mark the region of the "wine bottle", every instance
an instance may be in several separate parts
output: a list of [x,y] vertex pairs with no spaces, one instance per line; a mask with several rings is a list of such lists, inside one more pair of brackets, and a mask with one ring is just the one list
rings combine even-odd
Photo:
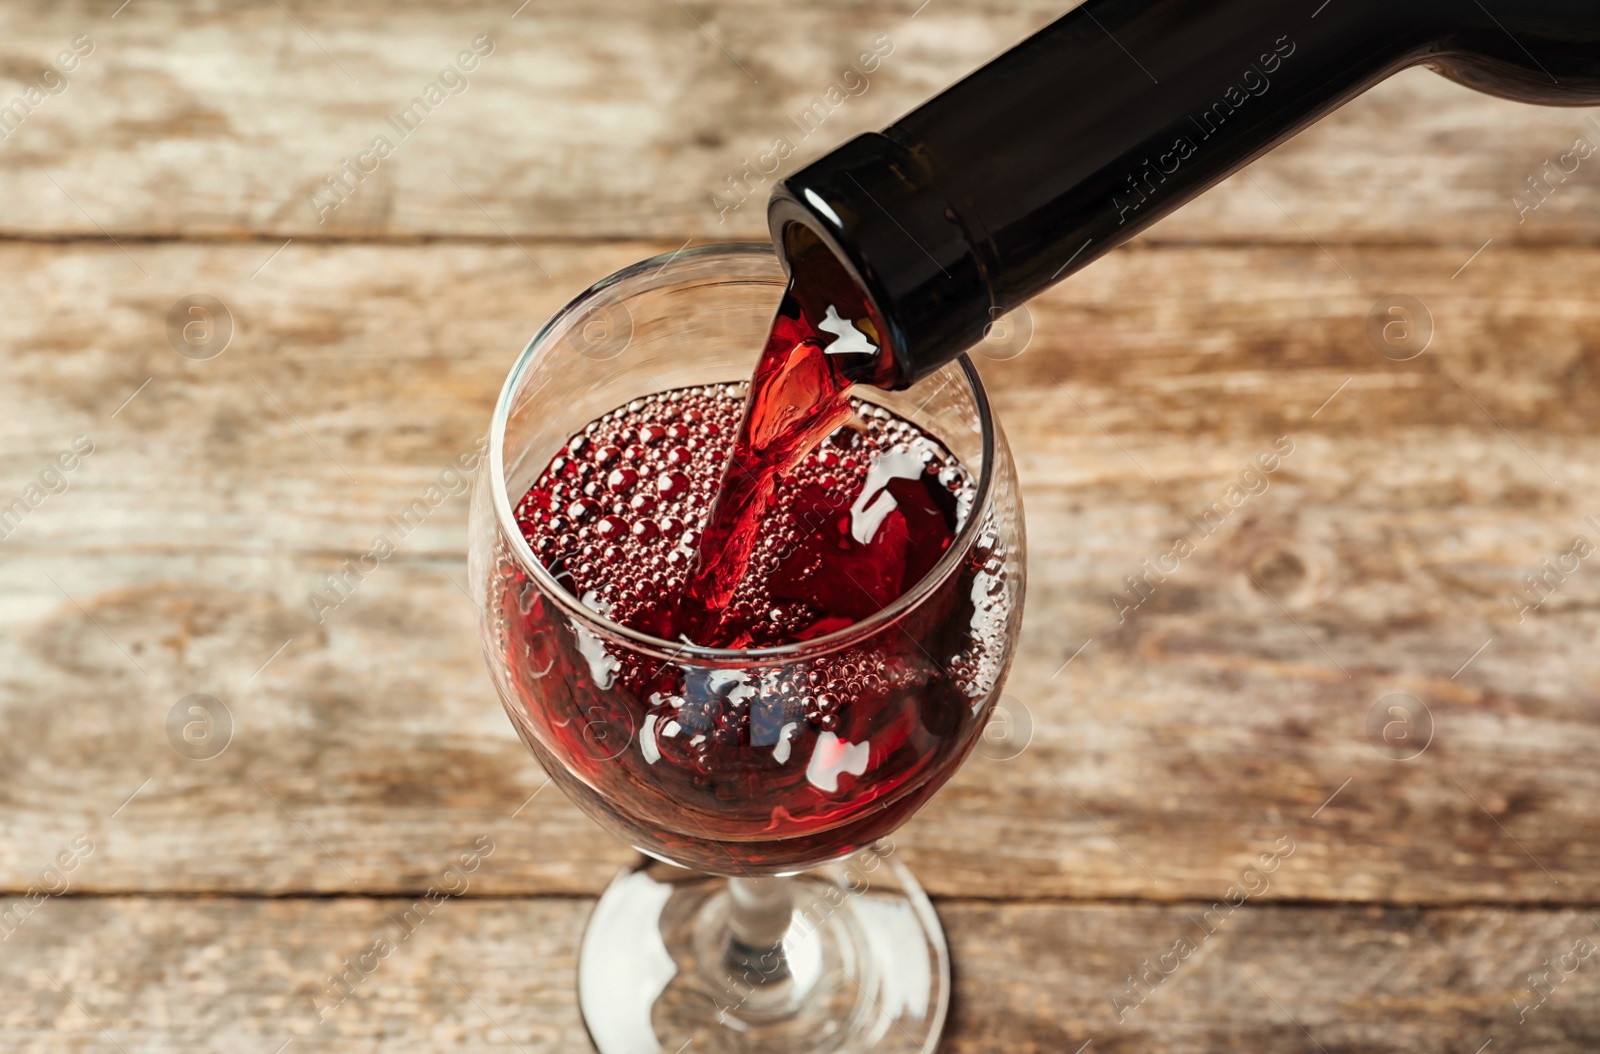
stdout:
[[1576,0],[1090,0],[885,129],[857,137],[777,184],[769,205],[769,227],[792,271],[815,253],[844,268],[867,295],[882,350],[878,361],[852,367],[857,379],[893,388],[907,387],[976,343],[996,318],[1130,238],[1286,139],[1399,70],[1422,63],[1471,88],[1527,102],[1562,105],[1600,104],[1600,2]]

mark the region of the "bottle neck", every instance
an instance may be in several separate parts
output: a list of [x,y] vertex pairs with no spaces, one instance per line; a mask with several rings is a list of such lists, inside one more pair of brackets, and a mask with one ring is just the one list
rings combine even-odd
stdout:
[[[1429,61],[1463,82],[1541,101],[1589,102],[1600,96],[1595,42],[1600,16],[1551,0],[1534,7],[1572,8],[1564,17],[1593,24],[1571,57],[1551,56],[1569,82],[1545,89],[1541,64],[1477,5],[1424,0],[1338,0],[1289,12],[1279,0],[1091,0],[879,133],[859,137],[778,184],[769,209],[769,222],[780,247],[793,225],[802,225],[831,248],[862,285],[885,322],[896,387],[911,384],[976,343],[996,317],[1098,258],[1374,84],[1407,66]],[[1573,36],[1557,16],[1516,28],[1554,48]]]
[[997,307],[1008,310],[1116,247],[1377,82],[1422,56],[1427,36],[1394,11],[1407,5],[1391,3],[1379,23],[1361,15],[1374,5],[1334,0],[1314,19],[1288,14],[1281,0],[1238,0],[1155,3],[1092,0],[1008,54],[924,105],[883,133],[926,165],[945,198],[956,205]]

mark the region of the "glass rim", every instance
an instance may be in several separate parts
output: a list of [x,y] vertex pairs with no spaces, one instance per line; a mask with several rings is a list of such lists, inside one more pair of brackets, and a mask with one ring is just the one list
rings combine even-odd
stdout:
[[727,257],[777,257],[770,243],[744,241],[716,243],[659,254],[625,267],[591,285],[554,313],[527,344],[511,368],[497,398],[489,433],[489,481],[497,525],[522,568],[538,585],[542,594],[599,636],[627,642],[629,647],[669,661],[697,660],[707,664],[756,665],[781,659],[835,651],[871,636],[925,599],[956,569],[976,537],[992,487],[997,446],[995,424],[985,387],[969,356],[961,354],[953,363],[965,377],[976,407],[982,448],[982,465],[969,515],[939,561],[909,590],[872,615],[820,637],[770,647],[739,649],[711,647],[661,638],[618,623],[589,608],[564,588],[536,557],[516,521],[505,479],[504,444],[513,396],[524,373],[536,361],[550,335],[600,293],[646,275],[661,277],[675,260]]

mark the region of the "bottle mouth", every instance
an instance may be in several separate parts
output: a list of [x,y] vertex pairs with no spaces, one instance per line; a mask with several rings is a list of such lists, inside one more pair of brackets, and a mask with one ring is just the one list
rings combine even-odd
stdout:
[[911,152],[883,134],[867,132],[779,182],[772,191],[767,220],[773,240],[791,256],[812,241],[826,248],[865,294],[872,312],[883,324],[884,347],[893,364],[874,385],[893,390],[908,388],[979,342],[998,314],[974,239],[924,165]]
[[[771,244],[747,242],[701,246],[648,258],[600,280],[557,311],[527,345],[511,368],[497,400],[490,427],[487,485],[500,534],[523,572],[536,583],[542,596],[600,639],[624,643],[629,649],[671,662],[732,668],[824,654],[844,649],[873,635],[922,602],[957,569],[974,544],[989,506],[996,466],[997,446],[993,415],[981,377],[965,354],[946,367],[967,386],[981,440],[981,459],[969,514],[939,562],[911,589],[880,610],[848,626],[816,638],[783,645],[748,649],[717,648],[660,638],[610,620],[575,598],[536,557],[516,521],[506,473],[505,443],[508,425],[527,375],[544,357],[556,354],[557,344],[605,298],[615,299],[691,281],[699,282],[781,279],[781,269]],[[574,433],[588,422],[576,422]]]
[[[836,249],[828,245],[814,228],[802,222],[789,222],[784,225],[780,239],[775,236],[774,245],[783,247],[779,257],[792,276],[797,271],[805,276],[805,283],[851,321],[867,326],[876,337],[877,353],[866,361],[856,361],[854,356],[848,357],[841,371],[850,382],[890,390],[904,386],[896,384],[903,373],[893,351],[900,344],[890,339],[888,322],[864,284]],[[797,286],[791,285],[791,293],[797,292]]]

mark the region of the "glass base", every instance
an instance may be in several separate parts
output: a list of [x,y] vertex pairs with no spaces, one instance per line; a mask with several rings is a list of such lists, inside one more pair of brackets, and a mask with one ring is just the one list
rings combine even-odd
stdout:
[[579,964],[579,1005],[599,1054],[745,1054],[932,1054],[949,1008],[950,968],[944,933],[930,902],[909,872],[875,848],[777,883],[789,899],[788,923],[779,944],[763,950],[730,939],[731,881],[653,861],[619,873],[599,901],[584,933]]

